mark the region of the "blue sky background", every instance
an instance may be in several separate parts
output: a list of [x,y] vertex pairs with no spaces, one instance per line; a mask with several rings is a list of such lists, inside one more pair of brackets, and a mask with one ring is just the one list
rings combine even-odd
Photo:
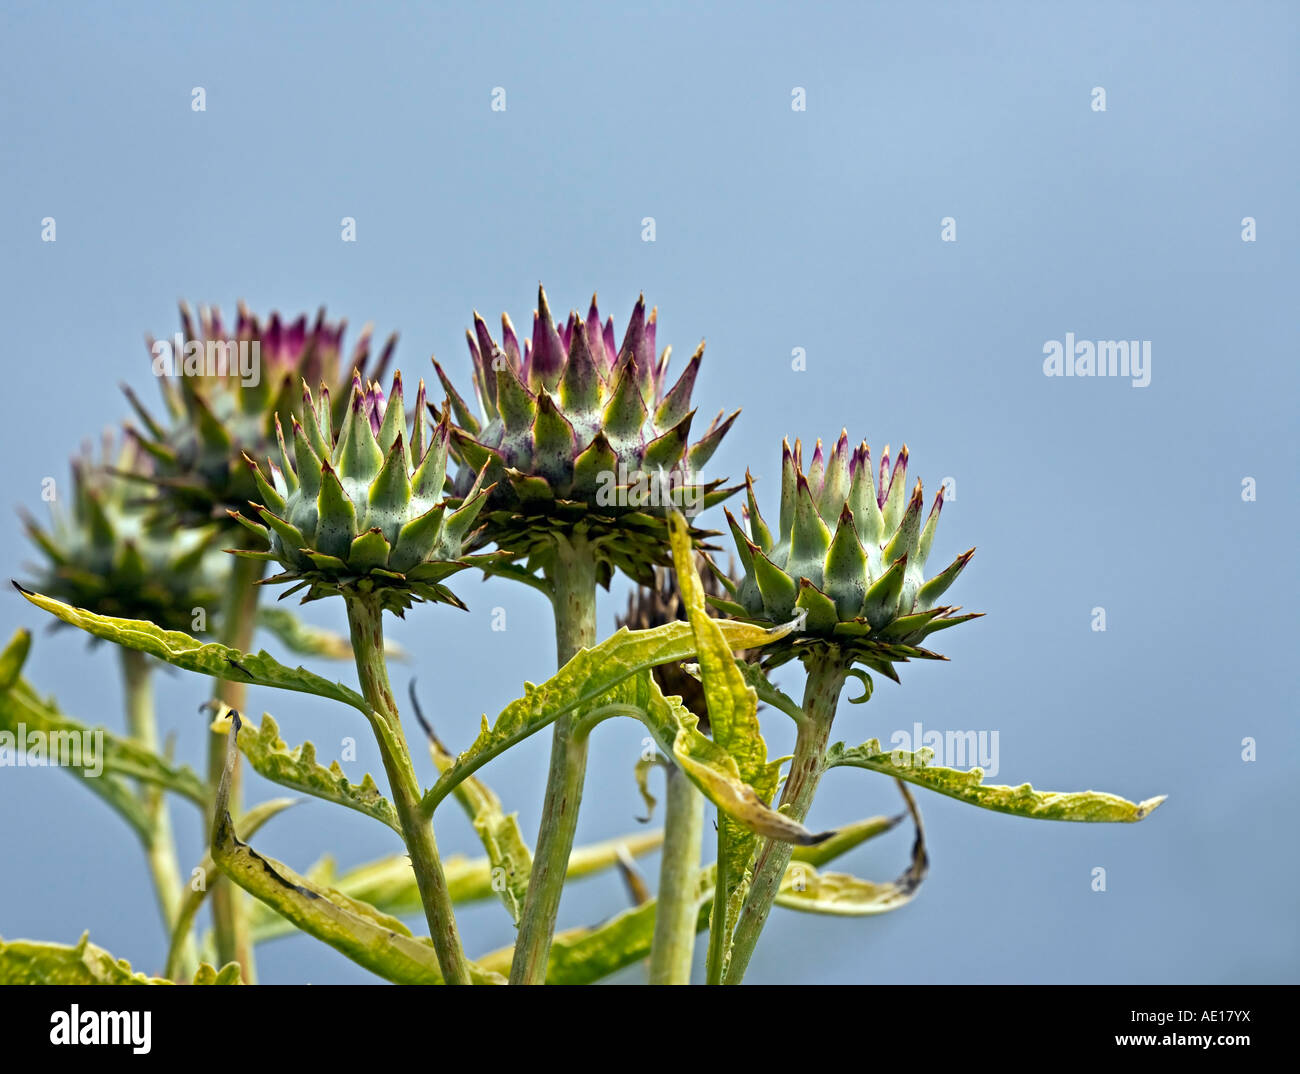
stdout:
[[[1269,982],[1296,981],[1296,508],[1297,71],[1300,13],[1290,4],[862,4],[468,5],[216,4],[203,6],[7,4],[0,18],[0,284],[7,338],[0,420],[7,505],[42,512],[40,480],[63,477],[77,443],[126,417],[119,382],[155,397],[142,336],[174,331],[176,300],[330,313],[403,333],[398,355],[408,380],[431,374],[430,353],[468,380],[463,334],[473,309],[526,324],[540,278],[558,308],[585,304],[595,287],[621,326],[639,289],[660,309],[660,336],[683,360],[702,336],[710,343],[696,395],[702,413],[745,408],[712,464],[716,475],[758,475],[763,505],[774,505],[783,435],[907,443],[928,490],[953,477],[933,561],[979,546],[952,597],[988,617],[941,636],[952,663],[908,666],[865,707],[842,705],[835,736],[854,742],[912,727],[997,730],[1002,782],[1170,799],[1139,826],[1056,825],[1002,816],[924,794],[933,869],[918,899],[895,915],[853,921],[776,912],[750,970],[755,982]],[[144,969],[158,970],[164,951],[140,851],[127,828],[63,772],[0,769],[0,934],[72,942],[81,932]],[[414,655],[413,669],[443,739],[461,749],[489,715],[551,672],[553,632],[542,598],[527,588],[473,582],[461,587],[472,611],[422,608],[391,631]],[[256,845],[301,870],[328,851],[346,866],[399,849],[389,831],[360,816],[312,801],[269,824]],[[40,633],[27,674],[72,715],[121,728],[114,652]],[[584,842],[636,828],[638,727],[613,723],[598,732],[579,834]],[[1042,346],[1065,336],[1152,340],[1152,384],[1044,377]],[[273,712],[290,743],[313,739],[326,759],[352,734],[361,746],[349,776],[380,768],[356,715],[312,699],[261,691],[250,705]],[[298,936],[261,950],[263,980],[358,981],[370,976],[325,946]],[[811,821],[823,827],[897,807],[888,779],[844,769],[828,776]],[[483,772],[533,835],[550,735],[542,734]],[[185,757],[199,758],[206,682],[176,673],[161,684],[161,718]],[[562,926],[600,921],[627,900],[612,873],[573,886],[560,909]],[[879,880],[902,870],[910,837],[901,830],[856,851],[844,867]],[[512,926],[496,903],[461,916],[471,954],[509,943]],[[0,562],[11,575],[32,559],[14,516],[0,531]],[[437,818],[444,851],[478,851],[470,827],[450,808]],[[174,810],[186,863],[201,855],[199,817],[184,803]],[[0,601],[0,629],[46,624],[14,594]],[[784,716],[767,715],[772,756],[793,741]],[[621,581],[600,604],[605,629],[626,599]],[[313,619],[342,627],[340,606],[315,605]],[[358,242],[339,241],[342,217],[356,218]],[[40,242],[43,217],[57,219],[57,243]],[[956,218],[958,242],[939,241],[945,216]],[[490,631],[492,608],[506,608],[508,631]],[[192,87],[205,87],[207,112],[190,110]],[[1240,240],[1244,216],[1257,219],[1258,241]],[[1107,631],[1091,630],[1093,607],[1106,608]],[[795,86],[807,89],[807,111],[790,109]],[[1091,110],[1094,86],[1106,88],[1107,111]],[[1257,481],[1258,501],[1242,502],[1244,477]]]

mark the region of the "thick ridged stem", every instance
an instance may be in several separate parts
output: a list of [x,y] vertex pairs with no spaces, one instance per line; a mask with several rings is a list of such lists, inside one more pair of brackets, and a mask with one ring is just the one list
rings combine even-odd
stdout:
[[673,764],[667,771],[665,835],[657,897],[657,908],[650,960],[649,979],[651,984],[670,985],[690,983],[699,913],[698,882],[704,824],[704,797],[680,768]]
[[[244,982],[251,985],[256,979],[253,946],[247,918],[247,895],[223,875],[215,873],[208,880],[218,966],[234,960],[240,964]],[[244,653],[252,646],[260,589],[258,585],[265,565],[260,561],[235,557],[220,617],[218,642]],[[209,733],[208,756],[208,784],[214,795],[225,765],[228,735],[222,731]],[[214,692],[215,701],[243,714],[247,692],[245,683],[218,680]],[[230,791],[230,813],[237,818],[241,808],[241,772],[237,756]],[[213,831],[213,817],[209,811],[204,839]]]
[[[510,974],[511,984],[544,984],[547,964],[570,853],[573,846],[586,769],[588,738],[579,728],[576,714],[565,714],[554,723],[551,758],[541,824]],[[596,563],[586,541],[557,538],[554,560],[548,574],[553,587],[553,607],[556,629],[558,665],[562,667],[580,650],[595,643]]]
[[[169,937],[177,922],[183,898],[183,884],[165,793],[159,788],[140,781],[139,793],[149,819],[149,830],[144,842],[148,866],[163,922]],[[151,752],[159,752],[150,662],[152,658],[138,651],[122,648],[121,653],[128,732],[132,740]],[[198,966],[197,946],[189,936],[177,960],[177,979],[190,979]]]
[[[825,769],[825,757],[832,723],[849,666],[837,650],[831,649],[811,655],[805,662],[806,678],[802,720],[799,726],[793,758],[780,801],[781,811],[800,823],[806,819],[818,785]],[[761,847],[753,873],[753,880],[737,923],[724,984],[740,984],[776,898],[794,849],[792,844],[768,839]]]
[[472,984],[456,923],[451,899],[430,820],[423,817],[420,810],[421,789],[411,761],[385,664],[381,603],[371,594],[349,594],[346,601],[352,644],[363,695],[385,725],[387,733],[376,734],[395,807],[401,825],[437,957],[445,981],[450,984]]

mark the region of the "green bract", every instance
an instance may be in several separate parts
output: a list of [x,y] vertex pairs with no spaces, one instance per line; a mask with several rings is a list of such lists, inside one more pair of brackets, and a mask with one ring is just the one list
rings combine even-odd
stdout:
[[892,663],[914,658],[941,658],[918,645],[930,634],[981,614],[956,615],[960,608],[937,603],[974,554],[974,548],[958,556],[947,568],[927,581],[923,576],[943,501],[942,487],[923,526],[922,485],[918,479],[909,499],[905,485],[908,451],[904,445],[891,471],[888,445],[881,456],[878,485],[873,479],[869,448],[864,440],[850,455],[847,432],[843,432],[827,458],[819,439],[808,472],[804,473],[799,440],[793,450],[784,442],[778,530],[773,534],[758,509],[751,479],[747,474],[748,536],[729,511],[728,518],[745,575],[739,586],[725,581],[736,600],[714,602],[730,614],[759,621],[783,622],[803,612],[803,630],[764,655],[768,667],[807,653],[810,647],[835,644],[853,660],[897,679]]
[[57,498],[52,505],[52,526],[48,530],[30,516],[24,516],[25,529],[48,561],[34,581],[37,588],[69,604],[108,616],[149,619],[168,629],[192,629],[195,609],[216,605],[225,566],[214,546],[216,534],[212,527],[164,532],[152,525],[138,498],[138,480],[152,476],[151,462],[130,443],[116,447],[106,441],[102,461],[96,461],[88,452],[73,460],[71,508],[62,510]]
[[342,426],[334,431],[328,390],[323,388],[316,400],[305,387],[302,420],[292,419],[292,453],[277,429],[282,467],[268,460],[266,473],[249,461],[261,500],[253,505],[265,526],[238,515],[238,520],[269,542],[270,552],[235,552],[239,555],[276,561],[286,569],[268,582],[297,582],[285,595],[306,588],[304,602],[347,590],[381,595],[384,606],[399,613],[418,600],[439,601],[464,606],[441,582],[467,565],[459,561],[465,539],[490,490],[477,479],[455,510],[443,497],[450,431],[447,417],[431,429],[427,420],[423,381],[418,388],[414,421],[408,439],[401,378],[397,372],[387,404],[377,383],[365,388],[356,373]]
[[[228,512],[241,511],[257,491],[242,457],[264,458],[275,449],[276,420],[286,421],[300,413],[300,382],[330,384],[341,403],[355,371],[365,374],[370,356],[370,328],[364,328],[346,368],[341,365],[341,348],[346,322],[326,323],[323,309],[311,327],[304,315],[289,323],[273,313],[265,325],[241,305],[233,331],[227,329],[217,308],[200,308],[197,328],[188,306],[181,305],[182,331],[170,340],[150,341],[155,375],[159,378],[167,414],[165,422],[156,420],[129,389],[124,390],[142,425],[129,431],[157,463],[151,479],[160,492],[155,512],[185,524],[226,523]],[[388,340],[370,377],[380,378],[396,344],[396,335]],[[343,417],[341,407],[333,414],[336,424]]]
[[453,481],[456,493],[464,496],[485,468],[494,488],[483,515],[484,524],[476,544],[492,542],[517,557],[546,557],[553,536],[584,537],[597,559],[599,581],[606,585],[616,567],[644,585],[653,582],[652,566],[667,563],[666,511],[673,505],[692,515],[732,493],[720,480],[701,484],[698,475],[739,413],[718,414],[699,441],[689,443],[694,417],[690,396],[702,360],[703,342],[671,389],[667,373],[671,348],[655,357],[656,310],[647,315],[643,296],[634,307],[621,347],[617,346],[612,317],[602,326],[594,297],[586,320],[572,312],[562,329],[555,326],[544,290],[540,288],[531,339],[521,346],[509,317],[502,315],[503,344],[495,342],[482,318],[475,314],[475,331],[468,336],[480,413],[475,415],[438,364],[434,363],[455,415],[451,451],[461,466]]

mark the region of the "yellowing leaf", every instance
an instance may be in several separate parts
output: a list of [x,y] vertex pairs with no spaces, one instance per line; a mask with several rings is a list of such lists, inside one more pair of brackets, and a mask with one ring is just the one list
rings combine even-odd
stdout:
[[[232,881],[268,905],[299,928],[331,946],[364,967],[394,983],[431,984],[442,982],[437,956],[428,938],[416,938],[400,920],[337,890],[321,888],[282,863],[263,856],[238,839],[228,809],[230,778],[235,756],[233,741],[214,803],[215,821],[211,841],[212,860]],[[471,976],[475,983],[499,983],[501,979],[470,964]],[[236,730],[241,721],[234,715]]]
[[[318,886],[337,890],[350,897],[364,901],[389,914],[402,915],[419,913],[422,905],[415,877],[408,857],[404,852],[364,864],[337,875],[332,859],[327,859],[308,870],[307,878]],[[664,840],[662,830],[631,834],[577,848],[571,854],[566,875],[570,882],[614,867],[623,853],[636,858],[657,850]],[[452,901],[458,904],[481,901],[494,897],[493,865],[488,857],[467,858],[461,854],[443,858],[444,871]],[[264,904],[258,904],[252,911],[251,924],[255,943],[293,933],[293,926]]]
[[238,739],[239,748],[259,774],[278,784],[357,811],[374,818],[401,834],[401,826],[394,807],[384,796],[370,775],[366,774],[359,784],[347,779],[336,759],[328,768],[317,763],[314,745],[308,741],[291,750],[280,736],[278,726],[270,714],[264,714],[260,728],[242,721]]
[[[134,971],[125,959],[115,959],[109,952],[89,942],[88,933],[84,933],[76,945],[20,940],[6,941],[0,937],[0,985],[170,985],[171,981]],[[231,985],[240,983],[238,964],[231,963],[219,971],[206,963],[201,965],[193,981],[197,985]]]
[[104,640],[153,655],[175,666],[230,681],[247,683],[312,694],[348,704],[369,717],[373,714],[362,696],[338,682],[331,682],[300,667],[291,669],[280,664],[264,652],[250,654],[216,643],[203,643],[183,632],[165,630],[148,621],[102,616],[18,587],[27,600],[65,622]]
[[1165,795],[1135,803],[1109,793],[1092,791],[1074,792],[1051,792],[1035,790],[1028,782],[1019,786],[985,785],[981,768],[964,771],[932,765],[933,750],[925,749],[915,752],[883,750],[878,739],[873,739],[857,747],[848,748],[841,742],[832,746],[827,754],[826,766],[851,766],[879,772],[982,808],[1018,816],[1057,821],[1130,823],[1142,820],[1165,800]]
[[[674,512],[670,520],[670,541],[678,585],[696,643],[700,678],[706,698],[712,735],[711,745],[733,760],[741,783],[750,786],[754,801],[749,804],[767,809],[778,784],[778,768],[768,763],[766,746],[757,717],[757,692],[739,668],[718,621],[707,613],[704,589],[696,567],[689,526],[682,514]],[[736,825],[737,814],[734,809],[718,818],[717,896],[714,903],[708,957],[710,982],[722,981],[730,956],[732,934],[750,884],[752,861],[757,845],[754,825]]]

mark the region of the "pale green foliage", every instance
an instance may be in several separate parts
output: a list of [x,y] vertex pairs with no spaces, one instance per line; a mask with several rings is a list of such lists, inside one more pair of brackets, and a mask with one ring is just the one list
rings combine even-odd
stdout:
[[280,785],[357,811],[377,819],[400,834],[401,828],[394,807],[384,796],[370,775],[366,774],[358,784],[347,778],[337,760],[331,762],[328,768],[317,763],[314,743],[306,742],[291,750],[280,736],[278,726],[270,714],[264,714],[260,728],[243,722],[237,739],[240,750],[259,774]]
[[[508,705],[491,725],[483,718],[480,734],[442,775],[425,797],[424,808],[429,814],[458,782],[510,747],[551,724],[562,714],[599,707],[610,690],[634,675],[664,663],[688,659],[695,654],[695,644],[689,623],[675,622],[648,630],[634,631],[623,628],[604,641],[578,653],[541,687],[525,681],[525,696]],[[721,624],[728,645],[734,650],[757,647],[784,636],[790,628],[781,627],[774,630],[731,622]]]
[[[430,984],[442,982],[437,955],[428,940],[416,938],[400,920],[342,892],[318,886],[280,862],[261,855],[237,838],[228,810],[229,783],[236,749],[232,740],[214,807],[216,818],[211,841],[213,862],[232,880],[300,928],[375,973],[395,983]],[[476,983],[496,983],[495,975],[471,968]]]
[[819,867],[839,857],[867,841],[896,827],[905,818],[906,812],[891,816],[874,816],[840,827],[828,839],[814,846],[796,847],[792,854],[792,861],[805,863],[814,867]]
[[[686,520],[676,513],[670,519],[670,541],[682,597],[697,646],[700,677],[707,701],[714,745],[732,756],[740,778],[751,785],[757,802],[765,808],[779,784],[779,766],[768,762],[766,746],[757,717],[757,692],[738,667],[717,620],[707,614],[704,591],[694,561],[694,552]],[[717,888],[710,931],[709,980],[721,981],[725,975],[732,934],[750,884],[750,866],[758,844],[754,829],[742,827],[720,813],[718,820]]]
[[[196,916],[207,896],[209,889],[206,884],[196,890],[192,885],[188,888],[179,908],[170,939],[165,975],[172,979],[183,955],[184,947]],[[274,816],[296,803],[290,799],[273,799],[257,804],[240,817],[239,826],[245,838],[249,838]],[[209,851],[204,857],[198,868],[203,877],[212,877],[217,867]]]
[[310,694],[342,702],[369,716],[373,713],[361,695],[337,682],[331,682],[301,667],[291,669],[280,664],[265,652],[245,653],[218,643],[202,643],[182,631],[167,631],[147,621],[101,616],[30,591],[20,590],[30,602],[69,624],[77,627],[96,637],[114,642],[127,648],[148,653],[177,667],[230,681],[271,687]]
[[[0,938],[0,985],[42,984],[47,985],[170,985],[171,981],[133,971],[126,959],[116,959],[108,952],[90,942],[86,932],[75,946],[22,940],[6,941]],[[240,983],[238,965],[231,963],[219,971],[206,963],[199,967],[192,983],[198,985],[231,985]]]
[[[366,863],[339,874],[332,858],[325,858],[307,870],[306,877],[318,886],[334,889],[395,916],[420,912],[421,903],[416,881],[408,856],[403,853]],[[636,859],[659,848],[663,841],[663,831],[656,830],[628,835],[573,849],[568,865],[567,879],[573,881],[605,871],[618,865],[623,855]],[[493,890],[493,864],[488,857],[469,858],[462,855],[453,855],[443,859],[444,869],[451,897],[456,904],[480,902],[500,895]],[[293,926],[264,904],[258,904],[251,917],[254,938],[258,943],[293,933]]]
[[914,753],[883,750],[878,740],[873,739],[857,747],[846,748],[842,742],[832,746],[827,753],[826,767],[851,766],[879,772],[985,809],[1036,819],[1084,822],[1136,822],[1146,817],[1166,799],[1160,796],[1135,803],[1109,793],[1092,791],[1062,793],[1039,791],[1027,783],[1018,786],[984,785],[982,769],[963,771],[930,764],[934,752],[926,748]]
[[[677,622],[643,631],[621,630],[604,642],[580,652],[543,685],[525,683],[525,695],[505,708],[490,727],[485,716],[479,738],[446,769],[424,799],[425,810],[431,812],[459,783],[510,746],[550,724],[562,714],[581,711],[586,730],[607,717],[624,714],[643,721],[665,753],[675,758],[710,800],[754,830],[790,841],[810,841],[815,838],[800,826],[770,809],[741,777],[735,760],[726,750],[698,732],[695,716],[683,708],[678,699],[665,698],[648,672],[654,666],[695,655],[695,642],[689,624]],[[785,628],[769,630],[722,622],[718,626],[730,662],[730,651],[755,647],[785,635]]]

